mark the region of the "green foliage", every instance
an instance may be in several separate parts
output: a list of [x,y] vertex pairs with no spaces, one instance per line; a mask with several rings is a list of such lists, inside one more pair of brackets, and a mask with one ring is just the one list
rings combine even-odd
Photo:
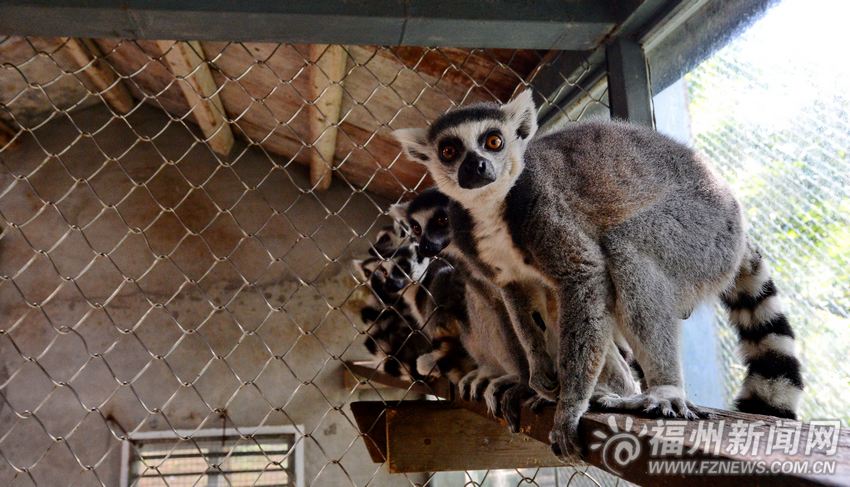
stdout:
[[[850,381],[850,256],[850,121],[846,93],[831,88],[829,73],[809,73],[811,92],[803,93],[790,87],[801,85],[785,79],[801,76],[799,70],[747,58],[747,39],[740,39],[726,47],[686,76],[694,144],[736,190],[745,208],[751,226],[750,231],[771,264],[797,334],[808,386],[802,410],[806,418],[837,417],[850,424],[850,409],[846,404],[846,389]],[[732,353],[736,336],[728,331],[720,332],[725,364],[738,363]],[[731,367],[727,379],[729,391],[737,390],[741,367]]]

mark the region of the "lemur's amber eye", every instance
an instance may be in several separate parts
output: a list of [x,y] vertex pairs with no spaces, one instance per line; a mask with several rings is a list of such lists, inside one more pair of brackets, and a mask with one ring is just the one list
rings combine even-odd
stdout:
[[489,150],[493,151],[497,151],[501,149],[503,145],[503,139],[499,134],[495,133],[491,133],[486,136],[485,141],[485,147]]
[[449,161],[454,160],[457,154],[457,149],[452,145],[445,145],[441,150],[441,158],[445,161]]
[[415,236],[420,236],[422,232],[422,228],[421,227],[418,223],[414,223],[412,226],[412,230]]

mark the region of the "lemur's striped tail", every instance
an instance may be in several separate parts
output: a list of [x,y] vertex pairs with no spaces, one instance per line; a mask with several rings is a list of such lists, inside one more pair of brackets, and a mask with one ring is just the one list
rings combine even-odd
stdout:
[[433,350],[429,353],[419,356],[417,360],[417,372],[425,376],[447,377],[452,383],[457,384],[464,375],[476,366],[458,338],[453,336],[444,336],[433,339],[432,344]]
[[741,355],[747,367],[747,375],[735,402],[736,409],[743,412],[770,415],[787,418],[796,418],[796,413],[803,386],[800,362],[796,356],[794,334],[783,310],[776,286],[770,276],[769,268],[756,247],[750,242],[734,284],[720,296],[729,311],[730,321],[738,331]]

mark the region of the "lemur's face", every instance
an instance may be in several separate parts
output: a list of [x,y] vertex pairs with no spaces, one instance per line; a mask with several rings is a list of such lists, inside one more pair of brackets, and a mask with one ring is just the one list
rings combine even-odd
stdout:
[[392,304],[406,284],[404,280],[394,272],[393,260],[388,260],[378,257],[374,257],[365,260],[356,262],[356,264],[361,273],[361,277],[368,285],[377,297],[385,304]]
[[433,257],[440,253],[443,249],[451,243],[452,233],[449,217],[449,200],[444,194],[432,189],[422,193],[409,204],[406,216],[411,233],[413,239],[419,243],[419,252],[426,257]]
[[435,120],[429,129],[403,129],[392,132],[411,159],[426,166],[440,189],[450,196],[459,199],[469,201],[477,195],[506,186],[508,190],[523,169],[523,155],[528,142],[537,130],[536,109],[533,101],[531,91],[527,90],[510,103],[501,106],[492,104],[462,107],[452,111]]
[[448,214],[445,208],[433,208],[429,210],[424,210],[418,213],[410,214],[409,220],[414,238],[418,240],[420,251],[425,257],[433,257],[440,253],[443,249],[451,243],[451,231]]
[[390,258],[374,257],[354,262],[362,280],[367,283],[378,298],[386,305],[392,305],[397,301],[403,291],[412,281],[420,279],[430,264],[430,260],[419,254],[416,244],[408,244],[395,250]]

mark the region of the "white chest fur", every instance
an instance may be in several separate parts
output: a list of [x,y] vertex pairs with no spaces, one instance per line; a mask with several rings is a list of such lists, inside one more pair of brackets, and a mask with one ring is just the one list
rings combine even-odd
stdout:
[[534,266],[526,264],[523,253],[515,246],[507,225],[502,216],[498,205],[487,205],[487,207],[474,209],[470,212],[475,220],[474,235],[479,256],[481,260],[495,271],[495,283],[500,286],[513,282],[539,281],[546,284],[547,280]]

